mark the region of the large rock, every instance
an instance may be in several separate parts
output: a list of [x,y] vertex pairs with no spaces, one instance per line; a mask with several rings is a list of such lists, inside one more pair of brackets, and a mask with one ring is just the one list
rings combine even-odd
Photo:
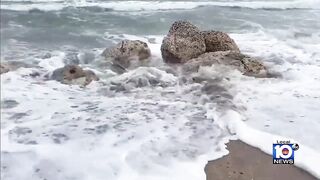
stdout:
[[75,84],[85,86],[92,82],[94,79],[94,81],[98,81],[99,79],[95,74],[93,71],[87,70],[83,70],[80,66],[76,65],[67,65],[63,67],[55,70],[52,74],[50,78],[51,79],[58,81],[65,84]]
[[183,70],[188,73],[193,72],[197,72],[200,66],[211,66],[215,64],[216,65],[224,65],[237,69],[245,75],[249,76],[260,77],[268,77],[268,73],[265,66],[258,60],[254,58],[248,56],[234,51],[219,51],[217,52],[212,52],[206,53],[202,55],[197,58],[192,59],[183,65]]
[[206,52],[226,51],[235,51],[240,52],[240,51],[237,45],[233,39],[229,37],[229,35],[223,32],[215,31],[203,31],[202,33],[204,37],[205,41],[206,48]]
[[161,49],[162,56],[165,62],[172,63],[183,63],[193,58],[195,58],[202,54],[206,51],[205,41],[203,36],[198,28],[190,23],[186,21],[178,21],[173,23],[167,35],[163,40],[162,44]]
[[123,40],[114,47],[105,49],[103,53],[102,54],[107,60],[111,60],[112,62],[124,67],[125,68],[129,67],[131,65],[131,61],[136,60],[140,60],[138,61],[144,60],[150,57],[151,56],[151,52],[147,44],[148,43],[143,42],[139,40]]

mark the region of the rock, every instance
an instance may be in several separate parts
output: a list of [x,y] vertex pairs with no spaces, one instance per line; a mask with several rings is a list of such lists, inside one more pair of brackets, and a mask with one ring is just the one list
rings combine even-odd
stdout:
[[108,60],[110,60],[115,63],[125,68],[127,68],[131,65],[131,61],[136,60],[142,61],[150,57],[151,56],[151,52],[147,44],[148,43],[143,42],[139,40],[123,40],[114,47],[112,48],[108,48],[101,54]]
[[5,63],[1,63],[0,66],[1,70],[0,68],[0,74],[6,73],[10,71],[9,65]]
[[206,52],[226,51],[235,51],[240,52],[240,51],[237,45],[233,39],[229,37],[229,35],[223,32],[215,31],[203,31],[202,33],[204,37],[205,41],[206,48]]
[[258,77],[269,77],[269,74],[265,66],[259,61],[258,60],[251,57],[245,56],[247,57],[242,58],[241,62],[242,62],[244,69],[243,73],[245,74],[243,75]]
[[161,47],[162,56],[165,62],[172,63],[183,63],[193,58],[195,58],[202,54],[206,51],[205,41],[203,36],[198,28],[190,23],[186,21],[175,21],[172,25],[166,37],[164,37]]
[[20,61],[9,61],[1,63],[0,64],[1,68],[0,70],[0,74],[7,73],[7,72],[16,70],[22,67],[25,68],[29,68],[36,67],[36,66],[32,64],[28,64]]
[[54,71],[53,72],[50,78],[50,79],[58,81],[65,84],[74,84],[86,86],[94,80],[94,81],[98,81],[99,79],[92,70],[83,70],[80,66],[76,65],[66,65],[65,67],[57,69]]
[[270,75],[267,71],[265,66],[258,60],[241,53],[237,45],[233,39],[229,37],[229,35],[223,32],[215,31],[200,31],[197,27],[186,21],[176,21],[171,27],[168,34],[163,40],[161,48],[162,57],[165,62],[172,63],[184,63],[182,69],[187,73],[192,72],[196,72],[200,66],[210,66],[214,64],[221,65],[225,65],[237,69],[245,75],[257,77],[267,77]]
[[206,53],[202,55],[197,58],[192,59],[183,65],[183,70],[188,73],[193,72],[197,72],[200,66],[212,66],[213,64],[220,65],[224,65],[232,67],[239,70],[241,72],[245,75],[249,76],[260,77],[268,77],[268,73],[265,66],[258,60],[254,58],[248,56],[234,51],[218,51],[216,52],[212,52]]
[[93,79],[95,81],[99,81],[99,78],[93,71],[89,70],[85,70],[86,76],[87,79],[90,80],[90,83]]

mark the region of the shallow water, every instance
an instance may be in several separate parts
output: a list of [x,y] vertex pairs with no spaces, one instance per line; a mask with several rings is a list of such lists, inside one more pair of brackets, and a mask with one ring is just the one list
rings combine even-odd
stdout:
[[[32,1],[10,0],[1,2],[1,61],[19,61],[32,64],[32,68],[23,68],[1,75],[1,175],[2,179],[177,179],[206,179],[203,169],[207,160],[215,159],[227,154],[224,143],[231,138],[238,138],[269,153],[272,141],[281,138],[293,139],[300,144],[301,152],[296,152],[296,163],[320,178],[319,167],[314,163],[320,160],[318,139],[320,124],[320,90],[320,9],[319,0],[271,1],[139,1]],[[281,78],[269,79],[258,79],[242,76],[238,71],[216,67],[201,68],[199,72],[188,76],[172,70],[161,61],[160,48],[162,38],[167,32],[171,23],[178,19],[187,19],[203,29],[221,30],[230,33],[244,53],[261,58],[271,70],[281,74]],[[100,55],[104,48],[111,46],[123,39],[139,39],[147,42],[152,51],[153,59],[147,66],[131,70],[127,73],[118,75],[100,64]],[[63,85],[54,81],[45,81],[43,75],[70,63],[77,63],[96,72],[102,79],[85,88]],[[193,77],[205,78],[206,82],[196,83],[192,82]],[[39,72],[40,77],[30,77],[29,73]]]

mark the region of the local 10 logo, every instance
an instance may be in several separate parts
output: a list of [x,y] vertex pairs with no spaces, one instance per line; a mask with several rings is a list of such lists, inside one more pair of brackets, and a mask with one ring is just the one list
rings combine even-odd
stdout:
[[299,149],[299,145],[295,143],[296,144],[273,144],[273,164],[294,164],[294,152],[298,150]]

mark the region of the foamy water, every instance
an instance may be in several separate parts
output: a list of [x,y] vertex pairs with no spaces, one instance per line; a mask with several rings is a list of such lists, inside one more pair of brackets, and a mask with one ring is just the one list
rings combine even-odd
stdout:
[[[24,10],[28,10],[37,9],[49,11],[58,10],[68,7],[99,7],[108,8],[117,11],[153,11],[158,10],[191,9],[203,6],[211,6],[234,7],[260,9],[319,9],[320,3],[318,0],[304,0],[282,1],[223,1],[219,2],[205,1],[144,1],[90,1],[80,0],[66,1],[56,0],[46,1],[38,0],[31,1],[20,0],[8,1],[4,1],[4,3],[1,7],[2,9],[17,10],[19,11]],[[6,2],[16,2],[13,4],[6,4]]]
[[[5,11],[4,26],[1,31],[4,37],[1,56],[2,60],[18,60],[31,63],[36,67],[30,68],[23,68],[1,75],[1,178],[13,180],[28,179],[75,179],[80,180],[123,179],[205,179],[204,167],[208,160],[217,159],[228,153],[224,144],[231,139],[239,139],[270,154],[272,144],[275,140],[288,139],[299,143],[300,148],[295,154],[295,163],[319,178],[320,145],[316,143],[319,136],[320,100],[320,35],[315,29],[320,25],[313,23],[313,27],[305,26],[303,30],[296,26],[290,30],[282,30],[280,23],[276,26],[261,23],[255,19],[246,19],[239,29],[227,29],[244,53],[261,58],[272,71],[279,73],[282,77],[270,79],[257,79],[241,75],[239,71],[217,66],[203,67],[197,73],[186,75],[172,69],[161,61],[160,48],[162,37],[169,27],[155,27],[160,33],[150,34],[149,26],[144,26],[143,22],[155,21],[155,25],[168,21],[164,15],[141,16],[136,14],[123,14],[115,17],[114,12],[105,18],[97,19],[108,12],[100,12],[92,21],[86,15],[86,11],[79,10],[81,15],[71,15],[79,11],[38,14],[26,13],[24,17],[9,11]],[[171,10],[183,18],[198,15],[200,26],[206,23],[200,15],[210,7],[205,7],[189,12],[174,11],[175,5],[189,9],[204,5],[225,6],[239,6],[247,8],[276,8],[280,9],[301,8],[311,8],[315,19],[319,14],[314,5],[319,1],[307,1],[314,4],[308,7],[308,3],[298,5],[301,1],[253,2],[197,2],[161,1],[157,2],[143,1],[138,3],[122,1],[113,3],[108,1],[100,5],[106,8],[111,8],[121,11]],[[104,46],[110,46],[122,39],[139,39],[147,42],[152,52],[152,60],[147,66],[134,68],[120,76],[98,63],[102,61],[100,55]],[[46,81],[44,76],[55,69],[74,62],[97,73],[101,79],[84,88],[66,85],[53,81]],[[13,10],[28,10],[36,3],[43,3],[56,10],[69,6],[79,7],[97,3],[92,1],[72,2],[66,1],[34,2],[19,9],[21,1],[16,4],[8,4],[0,8]],[[222,9],[224,18],[236,19],[231,12],[238,13],[237,9]],[[193,77],[206,78],[207,82],[197,83],[192,82]],[[35,78],[28,75],[37,71],[41,76]],[[42,36],[42,31],[50,32],[52,36]],[[229,27],[227,19],[222,27]],[[97,27],[91,30],[86,24]],[[143,26],[138,28],[131,21]],[[44,6],[35,8],[50,10]],[[123,21],[127,26],[119,24]],[[263,14],[269,11],[261,10]],[[48,18],[51,22],[46,24]]]

